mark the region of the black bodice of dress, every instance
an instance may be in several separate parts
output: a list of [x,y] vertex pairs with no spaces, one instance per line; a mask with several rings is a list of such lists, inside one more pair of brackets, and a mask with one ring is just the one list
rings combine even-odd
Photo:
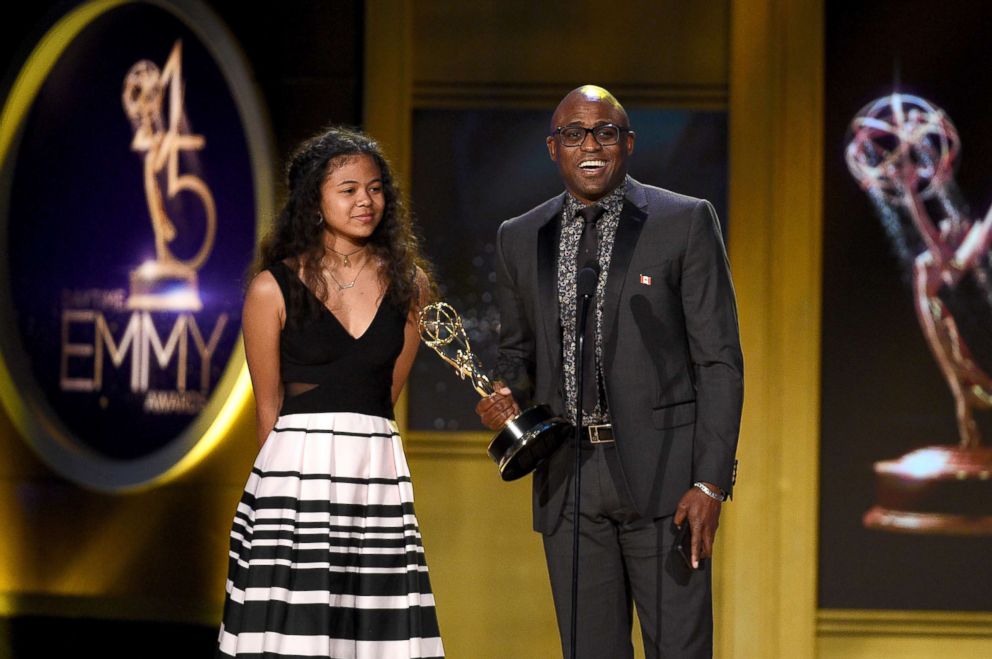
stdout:
[[[285,393],[281,414],[336,412],[354,412],[393,419],[391,391],[394,364],[403,347],[406,312],[390,301],[387,295],[382,301],[368,329],[359,337],[351,336],[333,314],[312,293],[290,267],[280,262],[268,268],[280,286],[286,306],[286,321],[280,337],[280,367]],[[308,312],[294,315],[292,288],[297,286],[306,298],[317,305],[317,316]],[[295,395],[289,394],[293,388],[306,390]]]

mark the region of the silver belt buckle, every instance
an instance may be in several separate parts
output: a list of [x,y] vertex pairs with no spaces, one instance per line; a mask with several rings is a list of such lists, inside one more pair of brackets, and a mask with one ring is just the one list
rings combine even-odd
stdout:
[[595,444],[599,444],[612,443],[614,440],[612,436],[600,438],[600,429],[611,429],[611,424],[599,424],[597,425],[593,425],[587,426],[587,430],[590,443]]

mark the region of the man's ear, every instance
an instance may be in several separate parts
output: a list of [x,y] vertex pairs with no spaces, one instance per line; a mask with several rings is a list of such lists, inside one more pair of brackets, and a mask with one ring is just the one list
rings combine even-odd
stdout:
[[557,162],[557,144],[553,136],[549,136],[546,140],[547,147],[550,159],[553,161]]

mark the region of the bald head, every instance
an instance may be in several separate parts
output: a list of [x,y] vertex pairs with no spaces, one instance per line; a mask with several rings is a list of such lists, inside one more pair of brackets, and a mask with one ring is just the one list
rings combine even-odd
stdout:
[[576,105],[586,103],[599,103],[610,106],[622,122],[617,125],[629,126],[629,119],[626,112],[621,104],[607,89],[594,85],[584,85],[569,92],[560,102],[552,116],[550,128],[551,133],[558,127],[568,122],[565,117],[569,116]]
[[[581,202],[587,205],[594,203],[613,190],[626,178],[627,158],[633,151],[635,136],[624,108],[606,89],[592,85],[584,85],[566,95],[555,110],[546,142],[550,158],[556,162],[563,182],[567,190]],[[563,141],[560,128],[568,131],[569,139]]]

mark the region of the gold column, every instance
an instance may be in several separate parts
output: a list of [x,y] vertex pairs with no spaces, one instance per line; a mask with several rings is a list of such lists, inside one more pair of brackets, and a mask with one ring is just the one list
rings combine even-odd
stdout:
[[364,128],[382,144],[404,186],[409,183],[409,170],[411,159],[411,128],[412,70],[412,9],[410,0],[375,0],[367,3],[365,8],[364,93]]
[[823,29],[822,0],[735,0],[731,3],[729,248],[739,300],[746,369],[745,405],[740,448],[740,479],[733,504],[727,507],[718,570],[717,657],[813,657],[815,653],[818,452],[819,448],[819,378]]

